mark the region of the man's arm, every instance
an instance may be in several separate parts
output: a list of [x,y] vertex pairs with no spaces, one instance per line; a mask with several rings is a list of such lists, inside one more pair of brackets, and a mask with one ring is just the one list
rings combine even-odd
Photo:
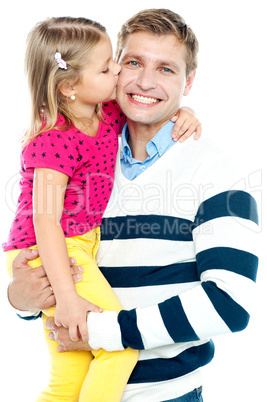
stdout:
[[[110,351],[114,351],[129,346],[135,349],[148,349],[174,343],[196,341],[209,338],[214,336],[243,330],[247,326],[249,319],[250,305],[254,297],[258,260],[255,251],[255,241],[254,237],[257,233],[257,207],[254,199],[247,193],[243,191],[229,191],[210,198],[203,202],[200,206],[195,220],[194,239],[199,280],[199,284],[191,289],[154,306],[135,309],[129,311],[123,310],[119,313],[106,311],[101,314],[90,313],[88,317],[89,344],[92,349],[103,348]],[[50,336],[60,344],[58,351],[76,350],[88,348],[85,344],[71,342],[63,328],[57,328],[49,321],[48,328],[54,332]],[[205,225],[209,225],[212,235],[206,234]]]
[[[192,222],[194,247],[196,259],[196,272],[194,268],[195,285],[160,303],[145,307],[139,307],[130,311],[122,310],[116,318],[114,312],[105,311],[101,314],[90,313],[88,317],[89,343],[93,349],[119,350],[118,343],[122,346],[130,346],[135,349],[149,349],[160,346],[176,343],[204,340],[214,336],[243,330],[247,326],[254,298],[256,274],[258,265],[257,250],[258,220],[256,203],[249,193],[243,190],[244,184],[237,172],[235,175],[235,163],[227,158],[219,157],[216,152],[211,161],[206,163],[204,156],[203,169],[199,170],[196,163],[197,171],[192,175],[195,181],[192,186],[200,182],[204,190],[199,198],[198,209],[195,214],[195,222]],[[138,243],[135,244],[134,252],[138,252]],[[116,223],[116,218],[110,218],[112,223]],[[68,350],[74,346],[65,344]],[[114,348],[110,349],[106,348],[113,344]],[[125,242],[121,247],[125,248]]]
[[[188,179],[194,192],[194,210],[189,217],[193,229],[191,243],[192,253],[184,254],[193,261],[192,276],[182,276],[176,281],[181,285],[179,291],[158,304],[156,296],[150,306],[144,307],[139,303],[138,308],[128,311],[122,310],[110,325],[109,311],[100,315],[92,313],[88,316],[89,344],[94,350],[111,344],[109,333],[116,334],[116,340],[112,339],[114,350],[118,350],[117,343],[120,339],[122,345],[141,350],[184,342],[200,341],[216,336],[243,330],[247,326],[253,304],[258,263],[257,253],[258,231],[257,204],[247,190],[245,169],[237,168],[238,158],[234,160],[208,142],[197,145],[186,167],[192,169]],[[135,230],[133,224],[133,239],[126,248],[126,243],[116,236],[116,251],[119,256],[122,249],[126,256],[130,249],[132,255],[138,252],[139,240],[142,234],[142,230]],[[106,267],[110,257],[113,267],[120,263],[112,255],[112,246],[108,243],[109,247],[106,256],[104,247],[99,263]],[[145,252],[145,256],[155,263],[154,253],[160,257],[165,245],[161,242],[162,248],[158,249],[157,245]],[[114,209],[108,223],[113,227],[118,221],[115,214],[118,208]],[[165,240],[167,234],[163,231],[157,238]],[[189,286],[183,286],[183,281],[189,277]],[[119,288],[120,283],[113,280],[113,286]],[[123,260],[122,266],[126,266],[128,262]],[[124,221],[127,228],[127,215]],[[180,262],[178,254],[176,262]],[[184,232],[178,231],[177,236]]]
[[[106,311],[101,314],[88,314],[89,343],[93,350],[101,348],[111,351],[120,350],[121,346],[142,350],[184,342],[200,341],[216,336],[241,331],[247,326],[254,297],[258,260],[256,253],[257,217],[257,209],[255,200],[246,192],[237,190],[223,192],[211,197],[200,204],[195,220],[193,233],[198,281],[194,287],[164,301],[159,304],[127,311],[123,310],[115,317],[113,312]],[[114,348],[110,347],[113,343]]]
[[[54,294],[44,268],[41,266],[37,268],[33,269],[28,265],[28,261],[37,258],[39,255],[37,250],[23,249],[14,260],[12,266],[12,280],[9,285],[8,290],[8,298],[11,305],[16,309],[24,312],[29,316],[38,314],[41,310],[46,309],[56,304],[56,302]],[[70,258],[70,267],[74,283],[80,282],[82,279],[83,268],[79,266],[75,266],[75,260]]]

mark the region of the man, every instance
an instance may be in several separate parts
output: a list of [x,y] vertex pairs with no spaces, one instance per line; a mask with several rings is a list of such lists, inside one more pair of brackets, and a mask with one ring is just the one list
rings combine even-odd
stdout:
[[[257,220],[257,208],[252,197],[236,185],[238,177],[230,160],[220,151],[204,141],[172,144],[171,137],[172,124],[169,120],[179,106],[183,95],[187,95],[193,85],[197,63],[198,42],[193,32],[178,15],[168,10],[145,10],[132,17],[122,28],[118,39],[117,57],[122,67],[116,97],[127,118],[117,159],[114,188],[102,225],[102,240],[98,254],[98,265],[115,291],[125,309],[119,313],[107,311],[101,314],[95,305],[88,316],[89,344],[69,343],[67,330],[57,328],[51,321],[47,324],[53,331],[54,337],[64,345],[60,350],[75,349],[103,348],[110,351],[123,349],[127,346],[140,350],[140,358],[125,390],[122,401],[201,401],[201,368],[213,358],[214,346],[209,337],[242,330],[246,327],[249,319],[249,305],[255,282],[258,261],[254,249],[253,235]],[[11,304],[20,309],[40,310],[40,296],[34,291],[37,299],[32,301],[28,296],[16,293],[22,278],[10,285],[9,294]],[[44,304],[55,302],[44,273],[40,267],[41,282],[48,299],[41,298]],[[18,264],[23,263],[26,251],[14,265],[15,276],[19,274]],[[78,272],[76,267],[73,273],[76,281]]]

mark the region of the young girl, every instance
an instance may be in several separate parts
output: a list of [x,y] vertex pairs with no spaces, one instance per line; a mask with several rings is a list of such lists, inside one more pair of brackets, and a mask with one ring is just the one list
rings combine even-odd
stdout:
[[[120,66],[113,61],[111,43],[104,27],[97,23],[84,18],[62,18],[50,18],[38,24],[29,34],[26,55],[26,64],[32,104],[32,116],[31,125],[24,138],[21,160],[20,196],[16,213],[7,242],[3,246],[7,254],[8,268],[11,275],[11,262],[23,247],[38,249],[40,257],[31,263],[32,267],[44,266],[56,298],[56,307],[43,311],[44,329],[51,359],[51,376],[49,385],[36,401],[120,401],[125,386],[138,358],[138,352],[130,349],[111,353],[104,351],[56,353],[57,344],[48,338],[45,323],[48,316],[54,316],[56,324],[68,327],[71,339],[88,341],[86,320],[89,309],[89,301],[105,309],[120,311],[122,307],[108,283],[98,269],[95,257],[100,237],[99,227],[112,190],[116,155],[119,135],[126,120],[115,101],[109,102],[116,97],[116,88]],[[84,267],[83,281],[75,287],[69,270],[69,257],[75,257],[78,264]]]

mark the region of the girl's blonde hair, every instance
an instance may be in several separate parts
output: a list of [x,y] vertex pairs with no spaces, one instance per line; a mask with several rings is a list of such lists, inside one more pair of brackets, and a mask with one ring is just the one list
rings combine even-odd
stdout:
[[[23,145],[25,145],[32,139],[39,135],[41,132],[49,130],[56,126],[59,113],[65,118],[66,124],[62,127],[56,127],[62,130],[68,129],[73,123],[74,116],[71,112],[69,105],[70,100],[61,94],[60,88],[67,82],[73,85],[77,84],[81,77],[81,73],[83,69],[88,62],[88,56],[90,52],[103,38],[106,34],[106,28],[94,21],[84,18],[63,17],[49,18],[44,21],[38,23],[29,33],[27,40],[25,59],[25,68],[28,79],[31,103],[31,118],[30,125],[23,139]],[[55,58],[56,51],[60,53],[62,59],[67,63],[67,70],[60,68]],[[99,116],[101,115],[101,104],[96,106],[96,111]]]

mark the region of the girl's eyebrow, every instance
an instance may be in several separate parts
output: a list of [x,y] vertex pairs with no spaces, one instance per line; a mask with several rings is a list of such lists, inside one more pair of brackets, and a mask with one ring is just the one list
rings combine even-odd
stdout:
[[103,63],[101,68],[103,68],[107,65],[105,64],[108,64],[111,59],[111,57],[110,57]]

